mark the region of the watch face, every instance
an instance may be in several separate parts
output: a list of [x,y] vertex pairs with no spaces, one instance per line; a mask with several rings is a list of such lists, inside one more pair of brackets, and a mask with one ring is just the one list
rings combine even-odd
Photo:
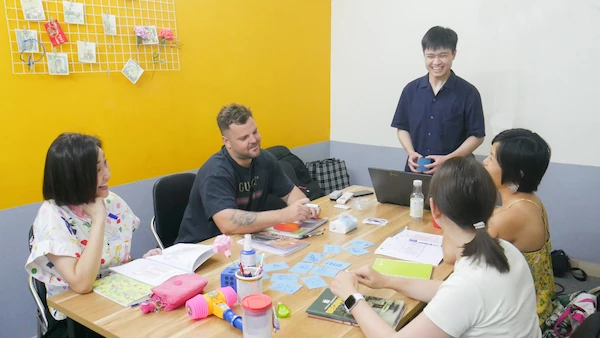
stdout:
[[355,297],[352,295],[350,295],[345,301],[345,305],[347,310],[349,310],[355,305],[356,301]]

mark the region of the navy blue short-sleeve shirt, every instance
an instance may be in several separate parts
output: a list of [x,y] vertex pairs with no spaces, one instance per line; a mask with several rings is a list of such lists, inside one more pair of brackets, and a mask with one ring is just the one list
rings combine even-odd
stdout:
[[415,151],[423,156],[434,155],[446,155],[456,150],[468,137],[473,136],[480,138],[485,136],[485,127],[483,111],[480,94],[472,84],[457,76],[452,71],[450,76],[436,96],[433,92],[428,74],[411,82],[403,89],[391,126],[395,128],[409,132]]

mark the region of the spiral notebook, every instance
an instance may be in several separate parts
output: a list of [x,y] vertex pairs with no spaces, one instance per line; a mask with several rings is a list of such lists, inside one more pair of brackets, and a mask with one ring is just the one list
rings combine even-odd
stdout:
[[427,264],[387,259],[381,258],[377,258],[372,266],[374,270],[379,272],[384,275],[395,277],[414,279],[430,279],[432,274],[433,265]]

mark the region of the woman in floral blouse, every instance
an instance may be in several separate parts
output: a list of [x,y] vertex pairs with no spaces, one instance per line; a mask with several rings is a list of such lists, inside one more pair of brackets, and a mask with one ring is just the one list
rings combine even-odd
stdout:
[[[109,267],[126,263],[131,259],[130,255],[132,235],[141,222],[127,205],[125,201],[108,189],[108,182],[111,176],[109,166],[102,148],[101,141],[96,137],[72,133],[63,133],[53,142],[48,151],[44,170],[43,187],[44,200],[32,226],[33,236],[30,240],[30,255],[25,266],[28,273],[45,284],[48,297],[70,289],[78,293],[88,293],[92,291],[94,281],[108,271]],[[48,318],[50,323],[47,336],[56,337],[66,336],[67,330],[66,316],[54,309],[48,308],[52,318]],[[80,332],[78,336],[94,335],[94,333],[82,327],[76,327]],[[145,256],[161,253],[157,248],[148,252]]]

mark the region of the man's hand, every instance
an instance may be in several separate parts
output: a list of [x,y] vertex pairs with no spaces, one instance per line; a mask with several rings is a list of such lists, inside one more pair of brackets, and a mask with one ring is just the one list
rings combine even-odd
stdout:
[[288,222],[303,221],[308,219],[313,216],[313,211],[308,207],[304,205],[311,201],[307,198],[301,198],[282,210],[283,212],[283,222]]
[[418,164],[417,165],[418,158],[424,157],[422,155],[416,152],[411,152],[413,153],[408,154],[408,165],[411,171],[416,173],[420,173],[421,172],[417,170]]
[[428,174],[433,174],[441,164],[442,164],[450,157],[443,155],[430,155],[425,157],[434,161],[430,164],[425,165],[425,167],[429,169],[429,170],[423,173]]

